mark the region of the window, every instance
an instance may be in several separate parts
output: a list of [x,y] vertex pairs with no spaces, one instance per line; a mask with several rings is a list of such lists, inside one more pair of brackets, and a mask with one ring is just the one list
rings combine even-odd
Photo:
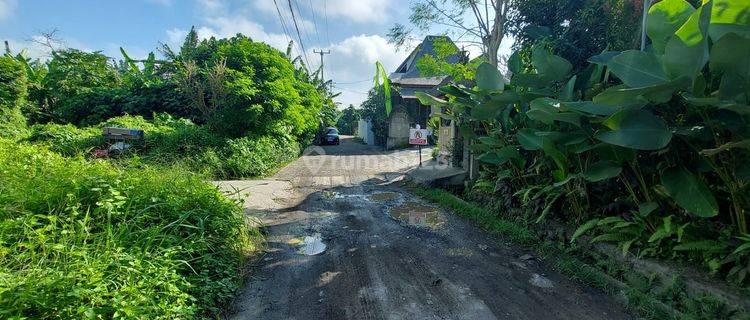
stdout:
[[338,129],[333,128],[329,128],[326,133],[327,134],[333,134],[337,135],[339,134],[337,130]]

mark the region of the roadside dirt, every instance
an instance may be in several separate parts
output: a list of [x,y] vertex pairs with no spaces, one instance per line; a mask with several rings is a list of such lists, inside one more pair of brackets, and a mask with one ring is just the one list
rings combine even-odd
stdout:
[[[247,213],[261,220],[268,236],[267,248],[237,299],[229,319],[632,319],[613,298],[568,279],[536,260],[525,250],[492,237],[449,212],[442,211],[387,180],[387,175],[365,171],[368,179],[348,179],[350,183],[337,186],[317,186],[277,183],[245,183],[248,192],[258,197],[265,195],[287,195],[273,201],[275,208],[266,199],[257,201],[263,208],[254,207],[252,200],[246,203]],[[336,154],[335,157],[383,157],[382,162],[407,163],[391,159],[392,154],[379,154],[364,146],[360,147],[345,139],[342,148],[331,150],[353,150],[358,152]],[[359,172],[350,168],[326,167],[326,172]],[[394,166],[377,169],[392,173],[402,172],[404,168]],[[242,182],[223,182],[225,189]],[[282,170],[277,181],[285,181]],[[253,193],[259,187],[263,192]],[[269,190],[274,186],[282,190]]]

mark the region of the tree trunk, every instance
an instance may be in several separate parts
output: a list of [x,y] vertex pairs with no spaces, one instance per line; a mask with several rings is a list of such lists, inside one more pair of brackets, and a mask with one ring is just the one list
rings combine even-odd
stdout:
[[494,8],[495,14],[494,22],[490,31],[490,32],[483,41],[485,46],[486,58],[490,64],[496,67],[498,66],[498,54],[499,48],[504,37],[505,27],[506,10],[507,6],[506,1],[497,1]]

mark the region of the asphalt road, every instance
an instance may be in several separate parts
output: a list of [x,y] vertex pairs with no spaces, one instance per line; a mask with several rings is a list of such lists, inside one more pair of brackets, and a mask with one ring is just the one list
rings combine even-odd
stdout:
[[234,304],[227,319],[577,319],[632,319],[613,298],[596,290],[570,280],[533,258],[528,251],[488,235],[461,218],[432,206],[401,188],[397,181],[405,171],[417,164],[418,154],[413,150],[383,153],[377,148],[362,145],[345,138],[340,146],[327,146],[310,153],[281,170],[270,180],[221,182],[225,188],[238,189],[248,195],[245,205],[247,214],[263,223],[268,242],[265,252],[253,266],[250,277]]

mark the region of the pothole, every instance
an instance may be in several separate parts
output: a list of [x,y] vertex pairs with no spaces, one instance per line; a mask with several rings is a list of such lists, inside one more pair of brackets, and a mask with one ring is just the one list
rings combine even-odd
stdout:
[[372,201],[390,201],[398,199],[400,196],[400,194],[393,192],[380,192],[382,193],[378,193],[370,195],[369,198]]
[[321,234],[317,233],[310,236],[305,236],[303,240],[297,243],[298,247],[299,245],[298,253],[311,256],[323,253],[327,247],[322,241]]
[[436,229],[442,226],[446,221],[439,211],[436,207],[424,205],[416,202],[406,202],[403,204],[398,206],[390,207],[389,212],[390,216],[397,220],[405,222],[411,225],[431,228],[432,229]]

